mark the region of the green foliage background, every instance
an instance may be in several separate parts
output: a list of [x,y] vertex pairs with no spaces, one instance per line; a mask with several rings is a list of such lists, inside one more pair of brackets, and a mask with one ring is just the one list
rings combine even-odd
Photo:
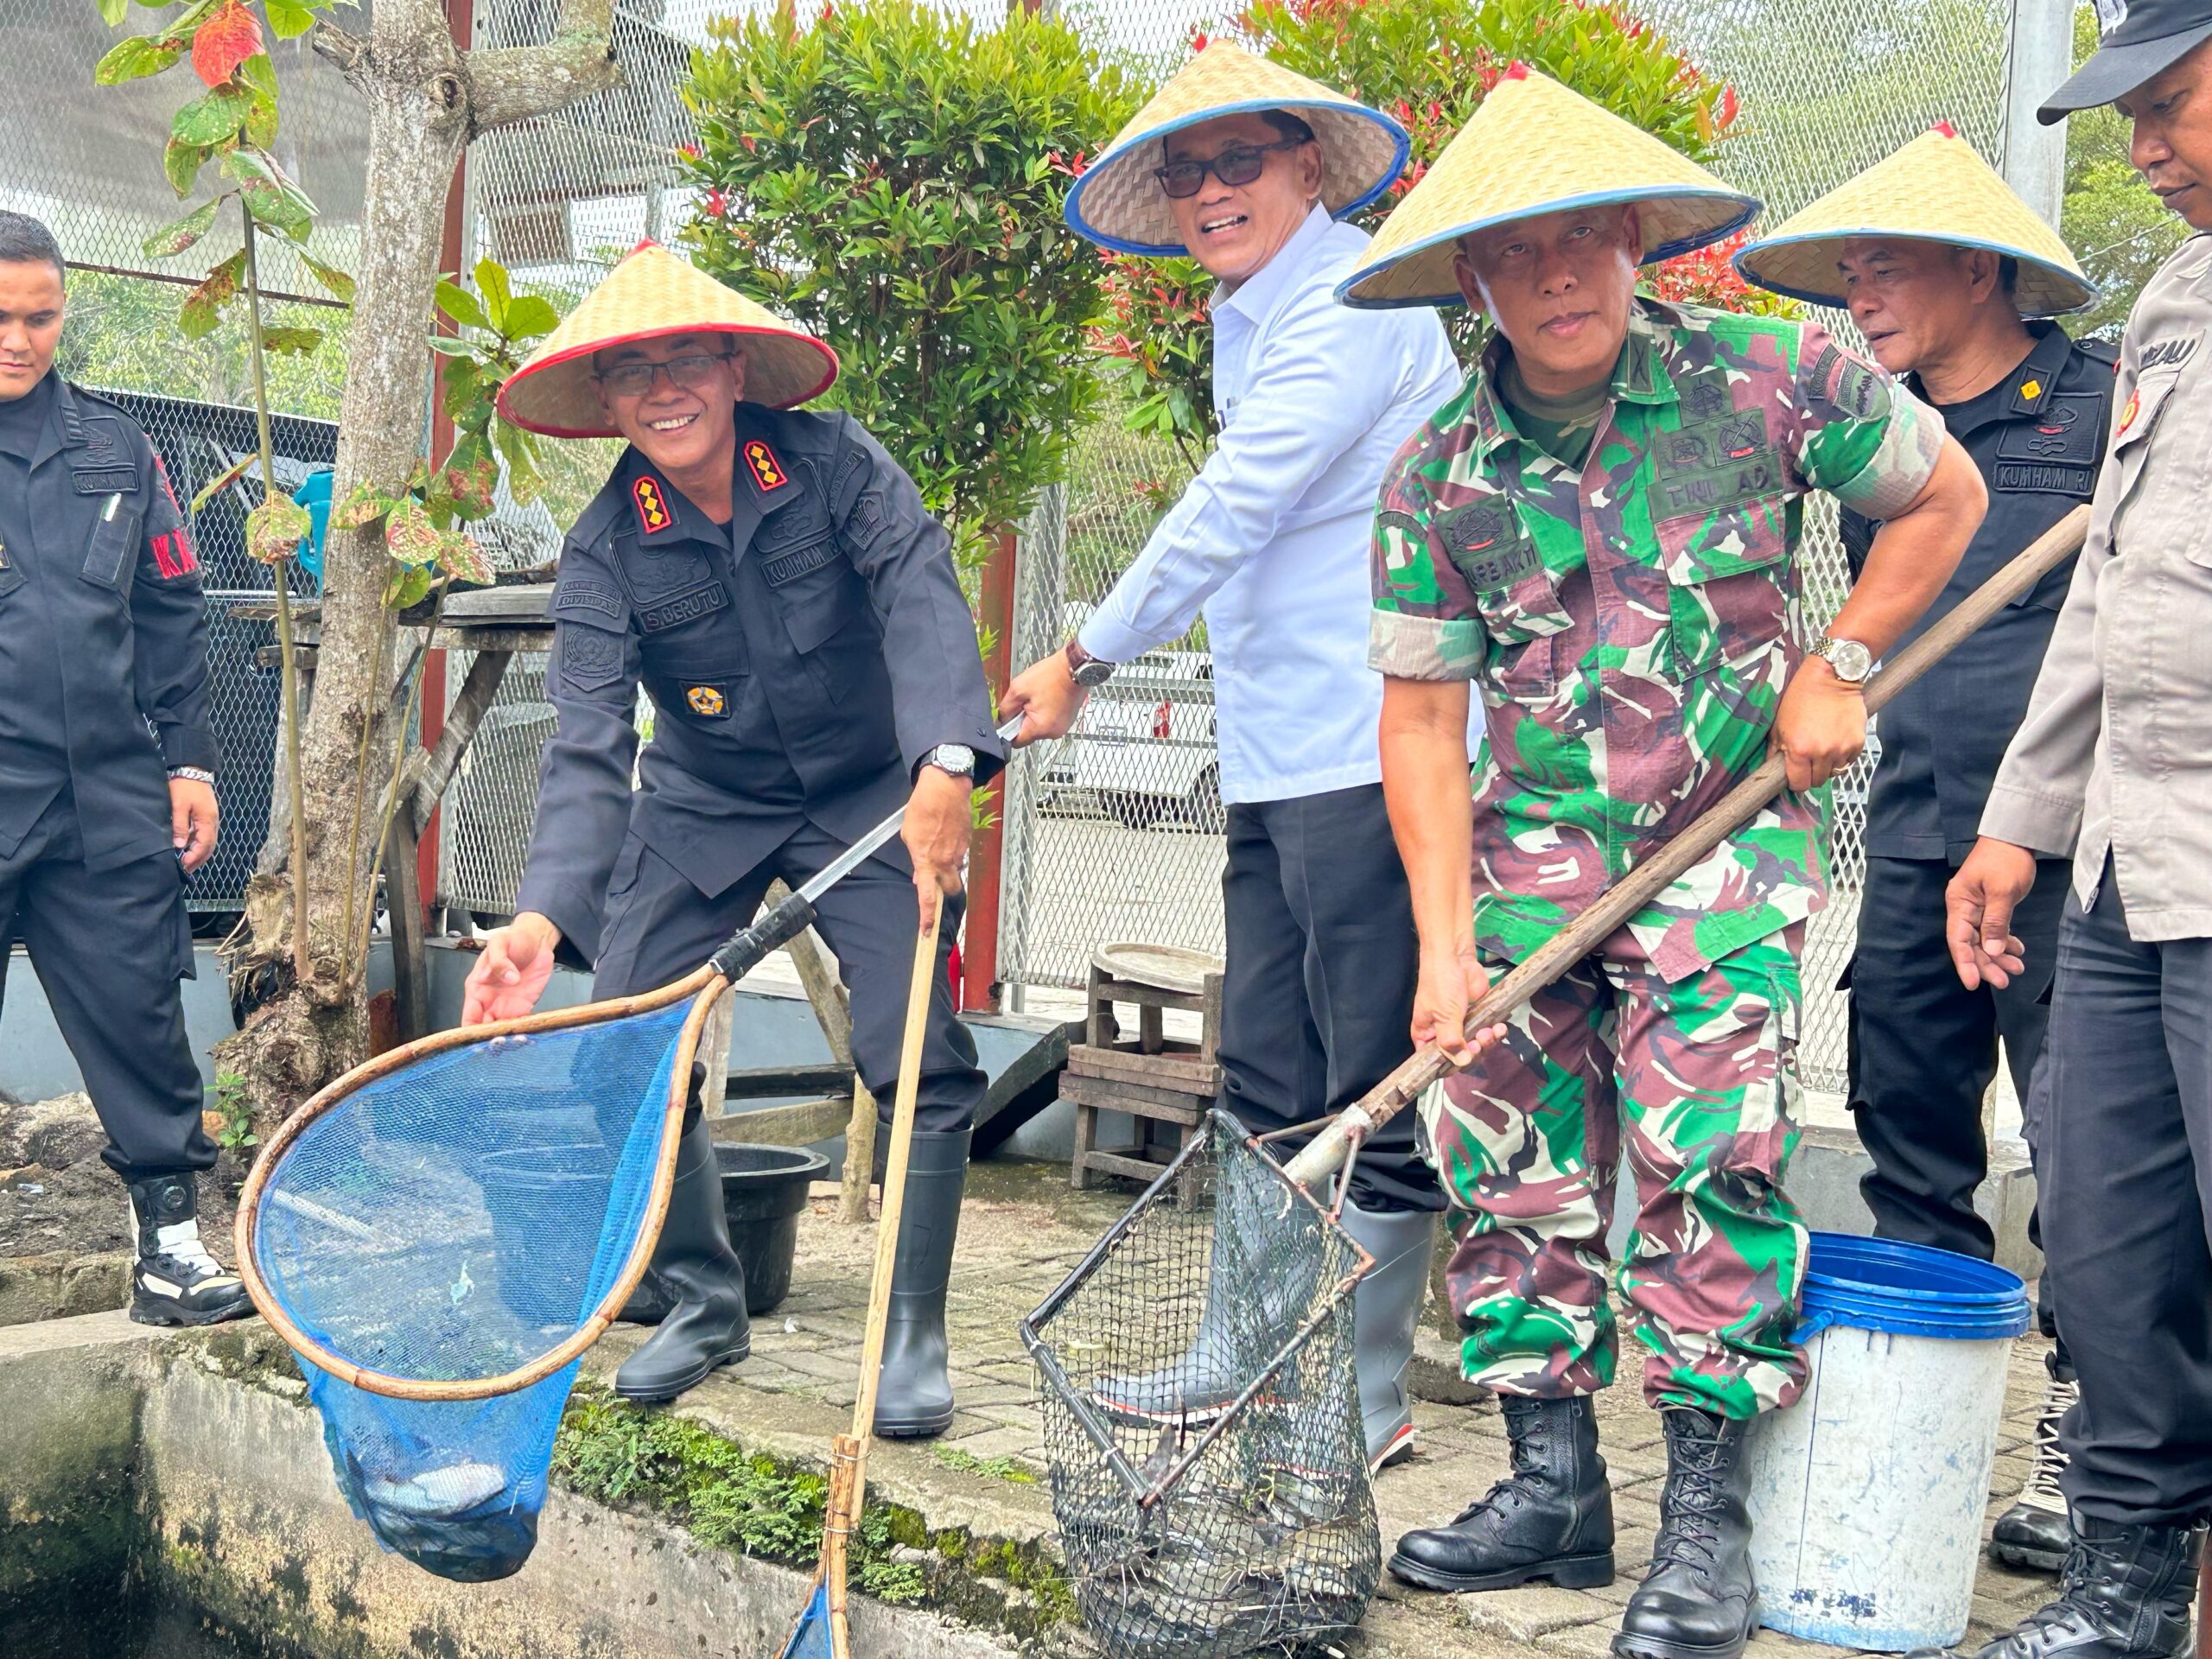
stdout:
[[697,56],[687,94],[701,130],[692,175],[709,194],[686,238],[702,268],[791,317],[833,345],[843,372],[825,403],[849,410],[885,444],[954,534],[957,557],[970,570],[986,552],[986,531],[1018,521],[1065,468],[1071,443],[1100,399],[1102,363],[1089,341],[1102,309],[1096,250],[1066,229],[1060,216],[1066,181],[1055,159],[1101,146],[1134,109],[1134,91],[1119,68],[1101,60],[1068,24],[1014,12],[986,31],[915,0],[834,6],[802,29],[790,11],[712,24],[719,44]]

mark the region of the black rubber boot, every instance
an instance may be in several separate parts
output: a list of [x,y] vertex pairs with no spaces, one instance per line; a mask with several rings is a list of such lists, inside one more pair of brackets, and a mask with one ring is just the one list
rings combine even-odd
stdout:
[[673,1400],[722,1366],[745,1359],[750,1353],[750,1332],[742,1265],[728,1239],[719,1171],[710,1130],[702,1118],[691,1120],[683,1133],[668,1211],[649,1271],[673,1294],[674,1305],[652,1338],[618,1370],[614,1387],[619,1396],[640,1404]]
[[677,1299],[673,1288],[649,1267],[617,1317],[619,1322],[654,1327],[664,1322],[677,1308]]
[[969,1131],[913,1133],[894,1268],[874,1432],[887,1438],[927,1438],[942,1433],[951,1423],[955,1406],[948,1369],[945,1307],[970,1141]]
[[255,1311],[245,1287],[209,1254],[200,1238],[197,1220],[195,1174],[188,1172],[146,1178],[128,1185],[137,1244],[129,1317],[135,1322],[161,1326],[203,1326],[249,1316]]
[[1627,1605],[1611,1650],[1622,1659],[1738,1659],[1758,1621],[1758,1603],[1748,1554],[1751,1528],[1745,1501],[1746,1475],[1741,1459],[1747,1423],[1688,1408],[1668,1408],[1662,1412],[1669,1465],[1660,1501],[1662,1518],[1650,1571]]
[[2046,1360],[2051,1372],[2034,1433],[2035,1460],[2018,1501],[1995,1522],[1988,1552],[1994,1560],[2009,1566],[2055,1573],[2062,1570],[2073,1540],[2067,1506],[2058,1482],[2068,1461],[2059,1439],[2061,1420],[2078,1398],[2078,1383],[2071,1375],[2061,1376],[2053,1354]]
[[[2011,1632],[1980,1649],[1974,1659],[2178,1659],[2190,1650],[2191,1607],[2196,1586],[2203,1534],[2196,1528],[2123,1525],[2077,1515],[2072,1520],[2072,1544],[2063,1567],[2060,1596]],[[1939,1655],[1940,1649],[1922,1649],[1911,1658]]]
[[1414,1346],[1416,1326],[1427,1290],[1438,1217],[1428,1211],[1370,1211],[1347,1200],[1340,1217],[1345,1231],[1375,1258],[1375,1265],[1358,1283],[1354,1293],[1354,1357],[1369,1467],[1374,1473],[1412,1456],[1414,1438],[1410,1398],[1403,1381]]
[[1446,1527],[1412,1531],[1401,1538],[1388,1566],[1395,1578],[1422,1587],[1448,1592],[1503,1589],[1542,1579],[1565,1589],[1609,1586],[1614,1576],[1614,1520],[1605,1463],[1599,1454],[1595,1412],[1590,1399],[1540,1400],[1500,1396],[1510,1438],[1513,1472]]

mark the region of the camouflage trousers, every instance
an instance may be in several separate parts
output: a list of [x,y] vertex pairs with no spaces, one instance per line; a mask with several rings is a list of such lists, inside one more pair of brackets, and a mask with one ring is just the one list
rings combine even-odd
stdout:
[[1738,1420],[1794,1402],[1804,1383],[1803,1357],[1789,1342],[1803,1271],[1806,1231],[1781,1186],[1798,1134],[1794,1066],[1804,925],[1799,923],[1732,953],[1697,976],[1667,982],[1625,929],[1515,1015],[1504,1042],[1430,1090],[1421,1104],[1425,1142],[1457,1213],[1446,1281],[1462,1330],[1464,1375],[1497,1392],[1538,1397],[1585,1395],[1611,1384],[1618,1353],[1607,1242],[1623,1142],[1640,1198],[1637,1221],[1616,1275],[1632,1332],[1644,1351],[1644,1395],[1653,1406],[1690,1405]]

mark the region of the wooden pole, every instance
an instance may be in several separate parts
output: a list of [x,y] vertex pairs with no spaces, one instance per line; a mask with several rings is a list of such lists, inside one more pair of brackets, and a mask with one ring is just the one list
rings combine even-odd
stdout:
[[[991,823],[976,833],[969,864],[966,915],[963,938],[961,1007],[995,1013],[999,1008],[998,950],[1002,871],[1005,788],[1002,778],[992,786]],[[992,637],[985,664],[987,682],[996,690],[1003,690],[1010,679],[1018,537],[1009,531],[1001,532],[982,573],[979,611],[982,626]]]

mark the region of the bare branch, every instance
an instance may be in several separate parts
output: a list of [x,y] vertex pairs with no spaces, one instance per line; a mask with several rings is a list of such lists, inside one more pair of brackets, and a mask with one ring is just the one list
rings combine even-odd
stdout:
[[365,40],[326,20],[318,20],[309,40],[309,45],[315,53],[334,65],[350,81],[368,50],[368,44]]
[[550,113],[621,84],[624,72],[613,58],[612,29],[614,0],[563,0],[550,39],[541,46],[475,49],[467,54],[466,64],[471,87],[472,136]]

